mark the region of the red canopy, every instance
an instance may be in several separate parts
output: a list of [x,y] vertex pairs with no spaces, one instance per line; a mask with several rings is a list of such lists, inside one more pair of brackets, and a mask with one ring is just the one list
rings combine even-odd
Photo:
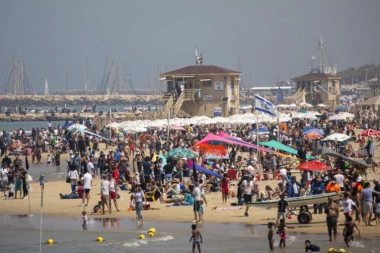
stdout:
[[380,136],[380,132],[372,129],[368,129],[364,131],[360,134],[360,135],[364,137],[373,136],[375,137]]
[[323,170],[329,170],[329,166],[321,162],[317,161],[310,161],[308,162],[302,163],[297,167],[301,170],[314,170],[318,171]]
[[[273,153],[273,150],[266,148],[261,147],[250,143],[245,142],[234,137],[230,136],[230,138],[224,138],[220,136],[215,135],[211,133],[208,133],[208,135],[194,145],[194,147],[202,145],[204,143],[208,143],[214,141],[225,143],[233,144],[236,145],[243,146],[256,149],[258,150],[262,150],[266,152]],[[225,135],[228,136],[230,135]]]

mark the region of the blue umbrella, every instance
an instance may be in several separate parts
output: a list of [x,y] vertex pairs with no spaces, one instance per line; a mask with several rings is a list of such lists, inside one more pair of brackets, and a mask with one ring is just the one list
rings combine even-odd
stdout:
[[253,129],[252,132],[254,132],[257,133],[255,132],[262,133],[269,133],[269,130],[267,128],[263,127],[259,127],[258,129]]
[[72,125],[73,125],[73,122],[70,121],[66,123],[62,126],[62,129],[66,130],[66,129]]
[[210,175],[218,177],[218,178],[222,178],[223,177],[219,174],[214,172],[214,171],[206,169],[206,168],[199,166],[201,165],[195,164],[195,168],[197,172],[202,171],[207,175]]
[[308,131],[303,131],[304,136],[305,135],[309,133],[314,131],[315,132],[316,132],[321,135],[324,136],[325,134],[323,130],[315,128],[311,128],[311,129],[306,130]]

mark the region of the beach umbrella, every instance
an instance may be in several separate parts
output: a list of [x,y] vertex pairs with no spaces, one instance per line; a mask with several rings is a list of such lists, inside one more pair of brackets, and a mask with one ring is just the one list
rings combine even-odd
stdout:
[[332,134],[323,139],[323,141],[334,141],[343,142],[349,140],[351,137],[347,135],[338,133],[334,133],[336,134]]
[[314,132],[319,134],[323,136],[325,134],[323,130],[315,128],[310,128],[304,131],[302,131],[304,135],[307,134]]
[[170,127],[171,130],[175,130],[186,131],[186,129],[182,127],[177,125],[174,125]]
[[310,162],[301,163],[298,167],[298,169],[303,170],[315,170],[319,171],[324,170],[329,170],[329,166],[319,161],[308,161]]
[[371,137],[376,137],[380,135],[380,132],[372,129],[368,129],[364,131],[359,135],[361,136],[366,137],[373,136]]
[[87,127],[81,124],[76,124],[78,123],[74,124],[73,124],[66,129],[70,131],[71,131],[75,130],[73,131],[78,130],[82,130],[87,129]]
[[73,122],[69,122],[65,123],[62,127],[62,129],[66,130],[66,129],[72,125],[73,125]]
[[171,150],[164,156],[167,158],[172,157],[176,158],[180,156],[182,157],[189,158],[195,158],[197,157],[197,153],[196,155],[195,152],[189,149],[183,148],[176,148]]
[[313,140],[322,139],[323,137],[322,135],[317,132],[313,131],[311,131],[311,132],[305,135],[304,134],[304,139],[307,140]]
[[271,132],[266,128],[264,127],[259,127],[258,129],[253,129],[252,132],[260,134],[267,134]]

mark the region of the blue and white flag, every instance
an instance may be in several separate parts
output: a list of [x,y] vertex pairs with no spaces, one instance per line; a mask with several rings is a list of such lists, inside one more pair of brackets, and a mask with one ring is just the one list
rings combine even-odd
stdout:
[[276,116],[276,110],[275,105],[274,105],[270,102],[260,96],[256,95],[255,96],[255,110],[263,112],[272,116]]

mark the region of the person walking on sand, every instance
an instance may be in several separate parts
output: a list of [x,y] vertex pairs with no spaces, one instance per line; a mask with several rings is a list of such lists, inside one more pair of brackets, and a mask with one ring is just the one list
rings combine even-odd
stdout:
[[244,190],[244,199],[246,207],[244,215],[247,217],[248,217],[248,215],[249,205],[246,204],[252,202],[252,192],[254,185],[253,181],[252,180],[252,176],[248,176],[242,183]]
[[110,183],[107,179],[107,175],[103,175],[103,180],[101,183],[101,198],[103,214],[105,214],[105,207],[106,205],[108,209],[110,214],[111,214],[110,199],[110,195],[109,197],[110,191]]
[[[90,193],[91,187],[92,177],[88,170],[86,169],[84,174],[83,176],[83,180],[84,192],[82,202],[82,206],[88,206],[90,197]],[[87,203],[85,203],[85,198],[87,201]]]
[[227,203],[227,199],[229,191],[229,179],[227,173],[224,173],[224,175],[222,179],[221,180],[222,197],[222,199],[223,203]]
[[197,245],[198,251],[199,252],[201,252],[200,244],[203,243],[202,235],[201,234],[199,230],[197,230],[197,228],[196,224],[192,224],[192,228],[191,237],[189,241],[189,242],[193,241],[192,247],[192,251],[193,253],[195,252],[195,248]]
[[143,202],[145,202],[145,198],[144,193],[141,188],[140,186],[137,186],[135,190],[134,196],[135,202],[136,215],[137,221],[137,225],[143,225],[143,215],[142,217]]
[[330,197],[328,198],[328,202],[325,206],[325,212],[327,216],[326,219],[326,221],[328,229],[329,241],[332,241],[332,231],[334,231],[334,241],[336,240],[337,232],[337,226],[339,215],[339,206],[334,202],[332,197]]
[[202,221],[199,219],[201,218],[199,213],[200,209],[201,192],[198,186],[199,186],[199,183],[197,181],[193,190],[192,195],[194,199],[193,211],[194,213],[194,221],[192,222],[198,222]]
[[[117,200],[116,184],[115,180],[110,173],[108,176],[109,183],[110,181],[109,189],[110,199],[113,200],[115,207],[118,213],[120,211],[118,207]],[[110,211],[112,208],[112,203],[110,203]]]

